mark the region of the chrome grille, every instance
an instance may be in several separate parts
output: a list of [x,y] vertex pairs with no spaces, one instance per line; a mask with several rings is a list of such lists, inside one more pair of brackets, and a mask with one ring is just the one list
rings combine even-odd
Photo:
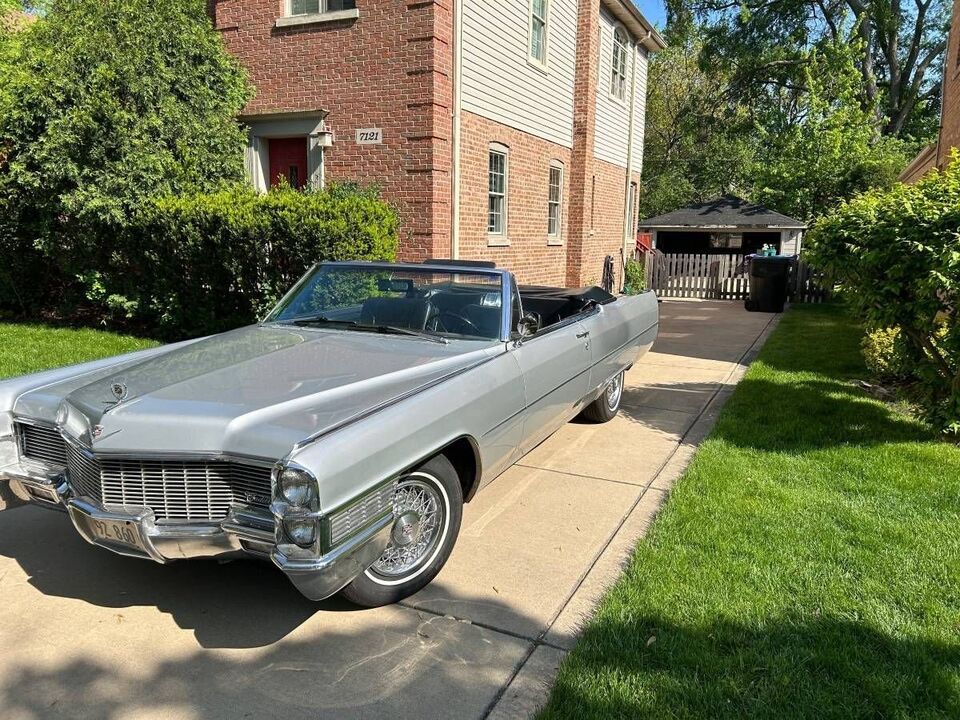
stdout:
[[220,521],[226,518],[232,503],[265,508],[269,505],[271,492],[271,468],[215,461],[186,461],[91,458],[79,449],[68,445],[68,464],[71,483],[77,495],[85,495],[104,505],[120,505],[151,508],[158,520]]
[[96,460],[79,448],[67,442],[66,452],[70,483],[75,495],[88,497],[98,502],[102,502],[102,496],[99,465]]
[[19,444],[21,455],[26,458],[52,463],[58,465],[66,465],[66,444],[58,430],[54,428],[23,423],[16,423],[15,428]]

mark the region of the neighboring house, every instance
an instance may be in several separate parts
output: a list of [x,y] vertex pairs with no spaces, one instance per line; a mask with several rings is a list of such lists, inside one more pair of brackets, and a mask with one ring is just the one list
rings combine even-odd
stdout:
[[630,0],[211,0],[211,13],[230,50],[247,66],[258,92],[242,118],[251,128],[248,167],[252,183],[264,190],[281,176],[293,185],[323,185],[324,179],[378,183],[403,217],[400,257],[408,261],[434,257],[493,260],[516,271],[522,282],[580,285],[599,280],[605,257],[633,247],[644,128],[647,55],[664,47],[663,41]]
[[941,120],[938,138],[936,142],[924,148],[900,174],[899,179],[904,182],[912,183],[933,169],[942,169],[950,162],[953,151],[960,147],[960,0],[954,0],[953,10],[942,80],[942,91]]
[[640,221],[641,233],[650,233],[654,249],[666,254],[750,254],[758,251],[765,245],[775,246],[779,253],[786,255],[800,254],[803,231],[807,228],[803,222],[731,195],[726,195],[708,202],[692,204],[666,214]]

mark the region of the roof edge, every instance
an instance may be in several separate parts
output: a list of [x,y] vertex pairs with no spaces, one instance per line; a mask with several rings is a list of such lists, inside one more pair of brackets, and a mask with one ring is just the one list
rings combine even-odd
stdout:
[[[919,152],[898,175],[898,180],[905,183],[914,178],[914,174],[923,175],[935,164],[937,148],[937,142],[929,144],[919,151]],[[917,172],[923,170],[922,174]]]
[[649,52],[657,52],[667,47],[666,42],[657,30],[646,18],[632,0],[601,0],[601,4],[609,9],[639,40]]
[[661,224],[655,223],[649,224],[641,221],[638,225],[639,228],[653,230],[671,230],[675,229],[686,230],[753,230],[766,228],[784,230],[804,230],[808,229],[808,225],[804,224],[762,224],[748,225],[710,224]]

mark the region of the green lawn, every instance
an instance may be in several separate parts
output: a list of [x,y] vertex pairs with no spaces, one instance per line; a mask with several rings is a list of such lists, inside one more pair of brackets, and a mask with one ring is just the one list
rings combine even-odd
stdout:
[[866,376],[858,351],[860,330],[836,305],[793,308],[784,318],[724,410],[711,438],[705,442],[616,586],[607,595],[581,641],[564,664],[543,718],[672,718],[908,718],[960,717],[960,450],[932,438],[921,425],[870,398],[850,381]]
[[81,330],[54,328],[44,326],[0,323],[0,378],[8,377],[90,360],[154,346],[156,342],[105,332],[85,329]]

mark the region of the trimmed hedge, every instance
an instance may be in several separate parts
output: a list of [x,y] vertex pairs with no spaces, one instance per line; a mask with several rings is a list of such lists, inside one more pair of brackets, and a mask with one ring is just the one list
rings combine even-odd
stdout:
[[[212,333],[257,321],[309,267],[320,260],[394,260],[398,241],[398,215],[375,191],[342,184],[323,191],[303,192],[283,187],[261,195],[243,184],[212,193],[158,198],[147,201],[123,228],[85,227],[73,228],[73,236],[97,237],[97,242],[64,242],[58,250],[47,257],[46,267],[56,266],[64,278],[75,278],[74,298],[79,292],[94,309],[97,319],[143,330],[160,338],[182,338]],[[17,277],[16,285],[28,288],[42,282],[41,278]],[[17,298],[7,297],[7,305]]]

